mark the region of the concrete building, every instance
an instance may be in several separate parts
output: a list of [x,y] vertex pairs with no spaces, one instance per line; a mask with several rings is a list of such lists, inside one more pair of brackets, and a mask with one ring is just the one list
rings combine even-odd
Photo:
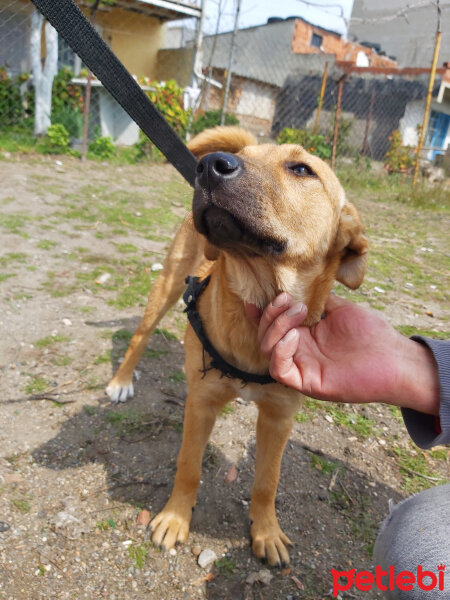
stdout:
[[[395,56],[400,67],[429,67],[432,59],[437,23],[437,12],[435,3],[430,2],[421,4],[407,0],[378,0],[374,2],[370,0],[354,0],[348,36],[349,41],[367,42],[378,44],[390,55]],[[450,22],[450,3],[445,1],[441,3],[441,22],[442,38],[439,64],[450,60],[450,30],[448,26]]]

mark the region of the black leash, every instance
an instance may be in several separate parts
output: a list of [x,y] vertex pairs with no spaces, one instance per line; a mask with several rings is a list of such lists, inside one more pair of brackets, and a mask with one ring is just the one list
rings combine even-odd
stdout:
[[204,366],[202,371],[204,376],[208,370],[215,369],[219,370],[223,376],[242,380],[244,384],[249,383],[268,384],[277,382],[269,375],[245,372],[235,367],[226,361],[219,353],[212,344],[207,336],[199,313],[197,310],[197,303],[198,299],[207,286],[210,280],[210,275],[201,281],[199,277],[189,276],[186,279],[187,288],[183,296],[186,307],[185,312],[187,313],[189,321],[194,331],[202,344],[203,348],[211,357],[211,361],[208,367]]
[[197,160],[145,94],[139,85],[85,17],[73,0],[32,0],[38,9],[101,82],[103,85],[150,139],[189,183],[193,187],[195,182]]

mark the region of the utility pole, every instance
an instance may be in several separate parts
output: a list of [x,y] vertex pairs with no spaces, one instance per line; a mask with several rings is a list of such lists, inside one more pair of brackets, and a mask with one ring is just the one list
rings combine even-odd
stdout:
[[238,24],[241,4],[241,0],[237,0],[237,2],[233,32],[231,42],[228,65],[226,82],[222,108],[221,119],[220,124],[224,125],[225,121],[226,109],[228,102],[229,93],[231,81],[232,69],[234,54],[235,47],[236,35],[238,28]]
[[203,31],[206,9],[207,0],[201,0],[201,11],[200,16],[197,20],[197,27],[194,51],[191,81],[191,88],[196,88],[200,86],[198,74],[201,74],[203,62],[202,58],[203,52]]

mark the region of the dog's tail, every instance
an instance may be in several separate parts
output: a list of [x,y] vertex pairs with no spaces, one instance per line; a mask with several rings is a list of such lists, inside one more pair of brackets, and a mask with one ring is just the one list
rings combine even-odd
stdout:
[[238,152],[245,147],[251,145],[257,145],[258,141],[253,134],[238,127],[230,126],[219,126],[214,128],[205,130],[196,136],[186,145],[196,157],[200,158],[207,154],[220,151],[234,153]]

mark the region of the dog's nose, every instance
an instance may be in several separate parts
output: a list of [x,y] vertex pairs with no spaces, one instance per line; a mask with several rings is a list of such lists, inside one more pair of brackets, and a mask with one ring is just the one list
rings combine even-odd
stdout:
[[220,152],[205,155],[199,162],[197,168],[197,179],[201,186],[212,189],[225,180],[232,178],[239,174],[242,168],[242,161],[236,156],[232,154]]

